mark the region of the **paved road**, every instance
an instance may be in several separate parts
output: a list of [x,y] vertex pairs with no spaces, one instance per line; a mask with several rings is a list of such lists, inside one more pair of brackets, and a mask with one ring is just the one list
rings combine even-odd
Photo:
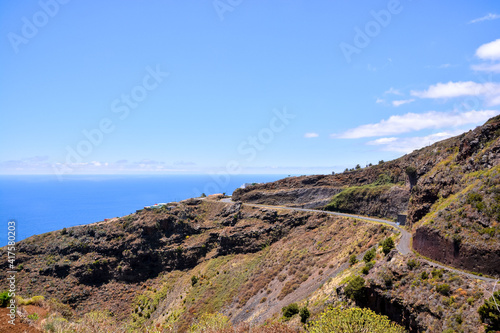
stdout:
[[[332,215],[348,217],[376,223],[381,223],[392,227],[396,229],[402,234],[399,242],[396,246],[396,248],[402,255],[406,255],[412,252],[411,243],[411,234],[394,222],[382,219],[373,218],[351,214],[340,213],[320,210],[278,206],[256,204],[242,203],[248,206],[272,209],[279,209],[310,212],[323,213]],[[424,261],[430,265],[448,270],[473,279],[479,279],[488,282],[497,282],[499,280],[472,274],[456,269],[422,258],[420,260]],[[229,198],[221,199],[222,202],[231,203],[233,199]]]

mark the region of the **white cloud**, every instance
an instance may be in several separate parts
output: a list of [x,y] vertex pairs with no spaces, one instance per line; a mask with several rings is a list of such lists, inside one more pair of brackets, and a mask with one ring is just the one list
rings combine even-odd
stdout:
[[407,104],[415,101],[415,99],[409,99],[405,100],[398,100],[392,101],[392,105],[396,107],[398,107],[404,104]]
[[500,73],[500,63],[494,64],[487,64],[483,63],[483,64],[476,65],[472,65],[471,68],[476,71],[492,72],[496,73]]
[[482,59],[496,60],[500,60],[500,39],[481,45],[476,51],[476,56]]
[[385,100],[380,98],[377,98],[376,101],[377,104],[381,104],[385,103]]
[[468,24],[481,22],[483,21],[499,19],[500,17],[500,15],[491,13],[488,14],[482,17],[474,19],[468,22],[470,23]]
[[421,91],[411,91],[411,95],[421,98],[430,98],[434,99],[441,98],[450,98],[464,96],[481,96],[485,98],[487,103],[489,106],[498,105],[496,101],[498,96],[500,95],[500,84],[492,82],[478,83],[471,81],[450,82],[446,83],[438,83],[435,85],[431,85],[427,90]]
[[318,133],[310,132],[311,133],[306,133],[304,134],[304,138],[315,138],[319,136],[319,134]]
[[451,64],[447,63],[445,64],[443,64],[438,67],[439,68],[448,68],[452,66]]
[[455,127],[468,124],[481,123],[494,116],[500,113],[498,110],[480,110],[482,111],[454,112],[440,112],[432,111],[420,114],[413,113],[409,113],[402,115],[395,115],[386,120],[381,120],[379,123],[362,125],[353,129],[348,130],[340,135],[332,135],[332,137],[351,139],[369,137],[385,136],[404,133],[426,129],[435,129],[449,127]]
[[382,138],[375,140],[367,142],[368,145],[372,145],[383,146],[382,150],[406,153],[412,152],[413,150],[421,148],[436,142],[442,140],[455,136],[463,132],[464,131],[459,130],[455,131],[442,132],[433,134],[427,136],[419,137],[397,138],[392,137],[388,138]]
[[384,94],[390,94],[399,95],[403,95],[399,90],[395,89],[392,86],[390,89],[384,92]]

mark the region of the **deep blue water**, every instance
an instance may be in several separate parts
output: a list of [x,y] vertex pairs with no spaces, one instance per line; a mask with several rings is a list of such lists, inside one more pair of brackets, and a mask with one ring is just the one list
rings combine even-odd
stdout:
[[7,244],[7,222],[12,219],[16,220],[16,241],[35,235],[72,226],[91,223],[114,217],[126,215],[132,213],[136,210],[155,203],[177,201],[198,196],[202,193],[210,194],[226,192],[230,194],[244,183],[273,181],[285,177],[284,175],[233,175],[229,177],[220,177],[216,179],[208,175],[133,176],[129,175],[118,176],[98,175],[85,176],[81,175],[67,176],[61,181],[51,174],[42,176],[0,176],[0,219],[2,228],[0,230],[0,246]]

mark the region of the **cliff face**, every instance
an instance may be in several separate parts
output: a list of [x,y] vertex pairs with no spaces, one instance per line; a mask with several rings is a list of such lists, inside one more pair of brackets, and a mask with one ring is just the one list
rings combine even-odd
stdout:
[[424,226],[417,229],[413,237],[413,248],[419,253],[427,257],[438,261],[444,264],[467,271],[478,272],[492,276],[500,276],[500,249],[496,246],[474,246],[470,244],[461,242],[453,239],[444,237],[438,230]]

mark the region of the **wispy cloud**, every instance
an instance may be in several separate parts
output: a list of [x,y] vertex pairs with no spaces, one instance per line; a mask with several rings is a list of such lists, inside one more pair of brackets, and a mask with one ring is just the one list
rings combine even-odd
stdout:
[[411,103],[415,101],[415,99],[409,99],[405,100],[398,100],[392,101],[392,105],[396,107],[398,107],[405,104]]
[[304,134],[304,138],[314,138],[319,137],[319,134],[318,133],[310,132],[311,133],[306,133]]
[[500,94],[500,84],[492,82],[480,83],[469,81],[450,82],[446,83],[439,83],[430,86],[427,90],[419,91],[411,91],[411,95],[416,97],[423,98],[437,99],[440,98],[451,98],[463,96],[481,96],[485,98],[488,105],[491,106],[500,104],[499,98]]
[[494,64],[488,64],[482,63],[484,64],[472,65],[471,68],[472,69],[476,71],[482,71],[487,72],[500,73],[500,63]]
[[381,104],[385,103],[385,100],[380,98],[377,98],[376,101],[377,104]]
[[400,91],[392,87],[391,88],[384,92],[384,94],[390,94],[399,95],[403,95]]
[[382,146],[382,150],[389,151],[404,153],[408,153],[436,142],[442,140],[452,137],[461,133],[462,131],[458,130],[456,131],[449,131],[437,133],[426,136],[417,137],[399,138],[394,137],[382,138],[375,140],[367,142],[368,145]]
[[500,113],[498,110],[480,110],[482,111],[454,112],[440,112],[432,111],[420,114],[414,113],[409,113],[402,115],[395,115],[390,117],[386,120],[382,120],[377,123],[363,125],[346,131],[338,135],[332,135],[332,137],[337,138],[354,139],[358,138],[384,136],[399,134],[426,129],[435,129],[460,126],[468,124],[480,123]]
[[467,23],[471,24],[485,21],[499,19],[500,17],[500,15],[492,13],[488,13],[488,14],[482,17],[477,18],[470,21]]

